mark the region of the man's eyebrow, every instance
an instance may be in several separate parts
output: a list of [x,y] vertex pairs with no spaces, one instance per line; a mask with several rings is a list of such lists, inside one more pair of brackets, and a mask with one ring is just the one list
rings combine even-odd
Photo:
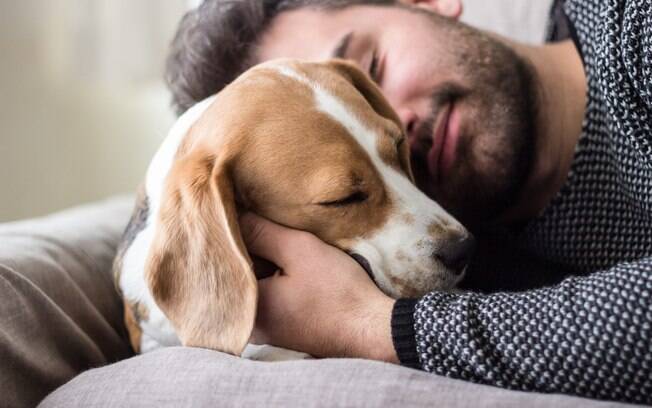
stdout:
[[345,58],[349,46],[353,36],[353,32],[350,32],[340,39],[333,51],[331,55],[332,58]]

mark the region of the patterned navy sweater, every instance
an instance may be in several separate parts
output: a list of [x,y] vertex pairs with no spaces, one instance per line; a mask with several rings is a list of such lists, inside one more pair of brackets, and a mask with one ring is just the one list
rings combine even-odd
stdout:
[[419,300],[400,299],[393,308],[392,329],[395,347],[402,363],[442,375],[514,389],[575,394],[586,397],[652,404],[652,0],[569,0],[562,6],[570,32],[582,56],[588,83],[588,101],[582,131],[570,173],[562,189],[539,217],[520,228],[488,235],[488,249],[481,251],[471,270],[471,288],[484,290],[461,294],[432,293]]

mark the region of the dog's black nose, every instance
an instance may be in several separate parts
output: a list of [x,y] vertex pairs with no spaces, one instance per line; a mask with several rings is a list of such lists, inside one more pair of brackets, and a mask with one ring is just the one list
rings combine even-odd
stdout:
[[461,274],[469,262],[475,248],[475,239],[470,233],[461,237],[446,240],[444,244],[434,253],[435,257],[446,267],[452,272],[457,275]]

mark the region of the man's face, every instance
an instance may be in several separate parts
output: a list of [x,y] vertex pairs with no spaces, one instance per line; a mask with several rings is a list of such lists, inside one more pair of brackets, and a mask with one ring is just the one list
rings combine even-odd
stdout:
[[337,56],[355,61],[376,81],[402,121],[410,142],[412,165],[419,188],[464,222],[472,224],[495,217],[513,203],[529,172],[533,150],[536,112],[535,105],[533,72],[527,64],[505,45],[472,28],[418,8],[364,6],[354,6],[334,11],[302,9],[285,12],[276,17],[260,42],[257,55],[259,61],[283,57],[322,60]]

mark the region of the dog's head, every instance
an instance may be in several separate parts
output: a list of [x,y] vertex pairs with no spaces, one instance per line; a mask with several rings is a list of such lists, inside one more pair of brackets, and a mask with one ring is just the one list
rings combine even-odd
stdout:
[[213,348],[239,354],[250,336],[255,316],[257,296],[256,278],[239,230],[237,213],[244,208],[283,225],[315,233],[319,238],[350,253],[365,267],[380,288],[391,297],[415,297],[435,289],[449,289],[459,281],[467,260],[471,240],[466,229],[414,186],[409,160],[409,148],[397,116],[368,77],[348,62],[336,60],[325,63],[308,63],[284,60],[265,63],[248,71],[212,99],[203,102],[181,117],[176,127],[178,144],[171,143],[169,149],[177,149],[168,167],[154,160],[148,172],[147,193],[157,223],[144,269],[155,301],[172,322],[183,344]]

